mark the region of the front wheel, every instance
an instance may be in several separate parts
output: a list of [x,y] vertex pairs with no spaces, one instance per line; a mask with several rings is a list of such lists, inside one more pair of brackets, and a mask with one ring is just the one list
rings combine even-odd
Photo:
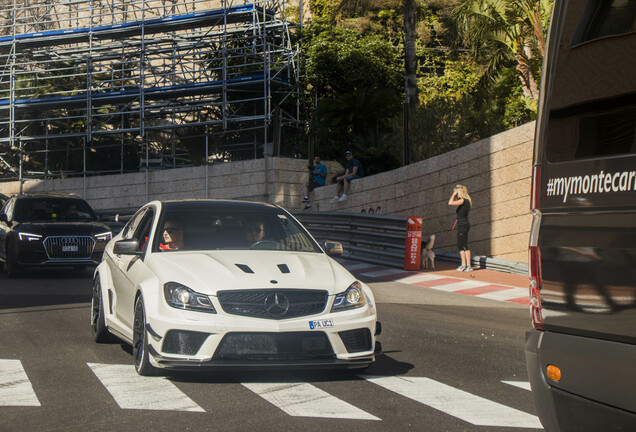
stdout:
[[93,337],[96,342],[101,343],[105,342],[109,340],[109,333],[105,323],[103,299],[102,298],[101,285],[99,279],[95,279],[93,287],[91,310],[91,328]]
[[148,333],[145,328],[146,323],[145,318],[144,303],[142,298],[140,295],[135,303],[134,313],[133,336],[133,355],[135,363],[135,369],[138,374],[142,376],[149,376],[156,375],[158,371],[150,362],[148,351]]

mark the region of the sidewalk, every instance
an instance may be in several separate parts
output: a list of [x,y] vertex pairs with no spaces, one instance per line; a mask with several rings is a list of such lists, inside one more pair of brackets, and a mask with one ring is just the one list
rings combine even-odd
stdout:
[[528,277],[520,275],[507,273],[484,269],[476,269],[471,272],[461,272],[456,270],[457,264],[443,261],[437,261],[435,270],[408,271],[401,269],[347,260],[338,260],[342,265],[354,274],[381,280],[406,283],[411,285],[491,299],[501,301],[529,305]]

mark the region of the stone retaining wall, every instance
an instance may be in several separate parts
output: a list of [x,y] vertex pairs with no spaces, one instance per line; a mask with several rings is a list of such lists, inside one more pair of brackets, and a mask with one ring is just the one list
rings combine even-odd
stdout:
[[[381,207],[383,214],[411,216],[422,216],[424,235],[436,233],[436,249],[454,250],[455,233],[448,237],[455,218],[455,208],[446,205],[455,184],[466,184],[473,200],[473,208],[470,213],[471,229],[468,237],[472,253],[526,263],[531,216],[529,210],[534,122],[442,155],[388,172],[353,181],[348,201],[333,203],[329,202],[337,190],[332,177],[345,170],[339,162],[326,161],[329,174],[326,187],[315,189],[312,195],[312,211],[359,212],[364,209]],[[72,192],[82,195],[95,209],[105,209],[140,206],[152,199],[206,198],[206,180],[209,198],[236,198],[277,203],[291,210],[300,210],[305,206],[301,201],[302,184],[308,180],[308,161],[286,158],[271,158],[209,165],[206,173],[206,167],[196,167],[105,176],[38,181],[26,181],[23,186],[24,192]],[[19,192],[19,182],[0,183],[0,192],[8,195]]]
[[335,185],[317,189],[314,194],[316,201],[313,205],[319,211],[359,212],[380,206],[383,214],[414,216],[423,216],[423,234],[436,234],[436,248],[455,250],[456,239],[455,232],[449,235],[455,219],[455,208],[447,205],[455,184],[466,184],[473,201],[473,207],[469,216],[471,227],[469,234],[469,245],[474,255],[488,256],[527,263],[529,232],[531,223],[530,202],[533,144],[535,122],[511,130],[444,154],[388,172],[353,181],[347,201],[334,203],[329,202],[337,190]]

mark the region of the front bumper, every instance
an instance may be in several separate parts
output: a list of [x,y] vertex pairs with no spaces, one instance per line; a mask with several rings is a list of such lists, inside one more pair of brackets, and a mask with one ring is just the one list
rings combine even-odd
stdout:
[[339,359],[334,357],[327,359],[315,359],[301,360],[293,359],[283,360],[279,359],[265,360],[204,360],[176,358],[167,356],[162,356],[150,347],[149,352],[158,367],[174,370],[190,370],[194,369],[213,370],[224,370],[233,369],[242,370],[246,369],[255,370],[277,370],[300,369],[360,369],[368,366],[375,361],[375,358],[382,353],[382,347],[380,342],[376,342],[373,354],[347,359]]
[[106,242],[97,242],[89,255],[76,257],[58,258],[51,258],[47,253],[42,242],[33,242],[29,243],[21,242],[16,253],[16,264],[23,267],[56,267],[78,265],[97,265],[101,262]]
[[[372,309],[367,306],[356,310],[296,318],[282,321],[244,317],[222,313],[214,314],[182,311],[171,308],[156,315],[148,315],[149,352],[153,365],[163,368],[180,369],[203,368],[209,369],[230,368],[363,368],[375,361],[375,356],[381,353],[381,345],[375,340],[381,328]],[[315,321],[330,321],[334,326],[317,330],[311,323]]]
[[[551,332],[533,330],[526,333],[526,341],[525,354],[530,384],[537,413],[546,431],[572,432],[597,431],[605,430],[628,431],[636,430],[636,413],[630,410],[618,408],[600,400],[609,401],[609,395],[624,403],[634,403],[633,380],[635,376],[632,360],[636,350],[635,346]],[[558,365],[563,372],[562,382],[554,383],[546,377],[545,371],[548,364]],[[603,372],[608,372],[611,377],[602,377]]]

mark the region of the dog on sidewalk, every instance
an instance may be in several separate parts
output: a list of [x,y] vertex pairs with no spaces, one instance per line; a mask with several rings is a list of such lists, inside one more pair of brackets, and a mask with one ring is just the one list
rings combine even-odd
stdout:
[[435,258],[435,254],[433,250],[435,239],[435,234],[431,234],[426,244],[422,243],[421,256],[421,268],[429,269],[429,264],[430,262],[431,269],[435,271],[435,264],[434,262]]

